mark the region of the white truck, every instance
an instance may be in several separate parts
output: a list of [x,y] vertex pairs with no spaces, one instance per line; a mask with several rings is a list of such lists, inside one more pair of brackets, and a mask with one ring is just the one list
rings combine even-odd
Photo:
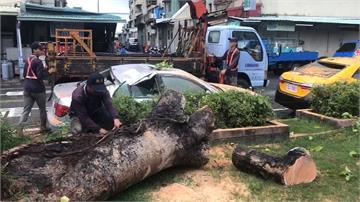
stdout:
[[[240,50],[240,57],[238,65],[238,75],[237,84],[243,87],[264,87],[268,85],[267,73],[268,67],[268,59],[265,46],[256,30],[250,27],[230,25],[220,25],[207,28],[206,41],[206,51],[207,55],[214,55],[217,57],[221,57],[229,47],[229,42],[228,38],[233,37],[238,38],[238,47]],[[207,64],[207,77],[209,81],[218,82],[218,68],[214,68],[212,64]],[[219,67],[219,63],[215,66]]]
[[[114,65],[123,64],[136,64],[143,63],[156,64],[165,60],[172,62],[176,68],[184,70],[197,76],[205,76],[210,82],[219,82],[218,73],[223,66],[212,62],[204,62],[210,60],[210,55],[214,55],[218,57],[222,56],[229,47],[228,37],[233,37],[237,38],[240,51],[240,56],[238,68],[238,77],[237,82],[239,86],[246,87],[260,87],[268,85],[267,77],[268,59],[265,47],[257,32],[253,28],[240,26],[228,25],[222,25],[220,26],[202,27],[195,29],[199,33],[201,30],[201,34],[189,34],[185,44],[191,44],[191,47],[185,46],[182,49],[184,54],[170,53],[157,56],[152,56],[148,54],[137,54],[133,55],[129,54],[123,55],[96,53],[91,51],[92,39],[85,38],[83,44],[88,41],[89,47],[84,47],[84,50],[89,50],[87,55],[82,52],[81,58],[74,53],[68,51],[61,54],[57,52],[58,48],[51,47],[52,43],[48,44],[49,66],[57,68],[57,73],[54,77],[54,83],[64,77],[79,78],[84,78],[95,70],[101,71]],[[75,30],[67,29],[65,30],[56,30],[59,32],[76,32],[81,37],[81,32],[85,32],[89,30]],[[58,37],[56,41],[61,40],[61,36]],[[206,41],[204,46],[202,41]],[[68,50],[73,50],[70,46]]]

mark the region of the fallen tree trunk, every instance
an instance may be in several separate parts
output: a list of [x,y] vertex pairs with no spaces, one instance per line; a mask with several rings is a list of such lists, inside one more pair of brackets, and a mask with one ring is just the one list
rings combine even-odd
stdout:
[[72,200],[86,201],[91,200],[105,200],[134,184],[164,169],[174,166],[182,165],[199,167],[207,163],[208,159],[206,153],[208,135],[212,132],[214,121],[213,114],[209,108],[204,108],[196,112],[188,119],[183,112],[185,100],[182,95],[174,91],[167,91],[153,110],[149,118],[138,124],[122,128],[116,131],[111,132],[103,138],[96,135],[84,134],[52,142],[29,145],[9,151],[1,156],[2,160],[1,200],[17,200],[23,198],[33,201],[43,200],[59,200],[61,196],[66,196]]
[[261,176],[266,179],[273,178],[277,181],[285,185],[293,185],[312,182],[316,178],[317,174],[316,166],[309,153],[309,152],[302,148],[297,147],[291,150],[285,155],[281,157],[276,157],[272,156],[250,149],[243,147],[238,145],[234,151],[232,155],[232,161],[235,166],[240,170],[245,172],[254,173]]

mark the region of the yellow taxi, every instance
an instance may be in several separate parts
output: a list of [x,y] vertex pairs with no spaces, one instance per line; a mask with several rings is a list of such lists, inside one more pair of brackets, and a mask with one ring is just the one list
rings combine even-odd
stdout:
[[360,79],[360,57],[331,57],[318,60],[312,63],[303,66],[291,71],[283,73],[280,77],[279,84],[275,97],[275,101],[280,104],[291,109],[297,109],[308,108],[310,105],[312,87],[316,85],[329,84],[337,82],[351,82]]

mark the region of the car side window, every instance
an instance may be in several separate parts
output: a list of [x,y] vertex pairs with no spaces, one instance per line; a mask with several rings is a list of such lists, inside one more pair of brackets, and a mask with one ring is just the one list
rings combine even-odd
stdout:
[[354,73],[353,78],[354,78],[359,80],[360,78],[360,69],[359,69]]
[[163,86],[164,90],[169,89],[177,91],[181,93],[191,92],[192,93],[203,93],[207,90],[205,88],[200,85],[193,82],[187,79],[181,78],[182,77],[168,76],[162,76],[161,78],[162,84],[162,88]]
[[262,61],[263,59],[263,52],[261,44],[256,34],[252,32],[237,31],[233,31],[232,36],[238,40],[238,47],[240,50],[248,52],[253,58],[254,60],[258,61]]
[[130,96],[129,86],[126,84],[122,84],[124,85],[119,86],[116,90],[113,96],[114,98],[122,96]]
[[155,96],[159,94],[159,89],[156,81],[156,77],[152,77],[151,79],[143,81],[133,86],[130,86],[130,92],[133,97],[151,97]]
[[210,31],[208,37],[208,43],[219,43],[220,39],[220,31]]

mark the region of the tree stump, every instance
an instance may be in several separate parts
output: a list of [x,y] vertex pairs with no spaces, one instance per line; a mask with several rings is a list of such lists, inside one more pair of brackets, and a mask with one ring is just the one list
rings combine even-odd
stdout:
[[238,145],[234,151],[232,155],[232,161],[235,167],[242,171],[256,174],[266,179],[273,178],[277,181],[285,185],[293,185],[312,182],[317,176],[317,171],[315,163],[312,159],[308,151],[303,148],[298,147],[290,150],[286,155],[280,157],[276,157],[272,156],[259,152],[255,150],[249,149]]
[[182,165],[199,167],[208,163],[207,150],[208,135],[213,131],[214,117],[210,108],[204,108],[196,112],[189,117],[184,115],[185,97],[174,91],[168,91],[162,97],[148,118],[140,123],[123,127],[110,133],[103,137],[96,134],[83,134],[56,141],[27,145],[9,151],[1,155],[2,162],[1,195],[1,200],[14,200],[25,199],[31,201],[58,201],[63,195],[73,200],[87,201],[92,200],[105,200],[152,175],[170,167]]

